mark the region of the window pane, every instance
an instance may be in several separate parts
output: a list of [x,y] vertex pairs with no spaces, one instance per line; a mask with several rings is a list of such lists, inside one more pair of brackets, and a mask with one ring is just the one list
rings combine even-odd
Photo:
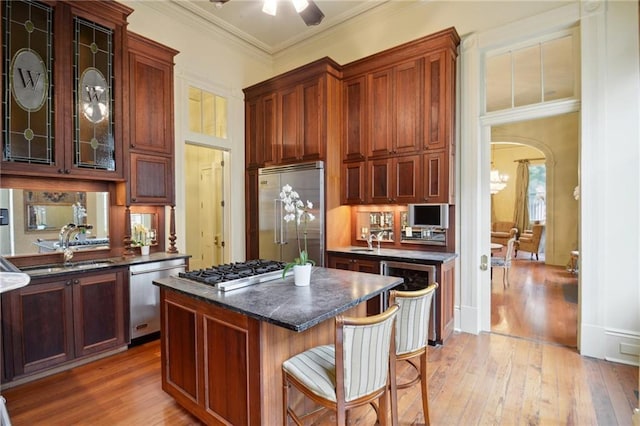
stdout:
[[539,221],[543,223],[546,219],[546,169],[545,165],[529,165],[529,183],[528,187],[529,205],[529,216],[530,222]]
[[227,99],[197,88],[189,87],[189,130],[193,132],[226,139],[227,137]]
[[487,57],[486,64],[486,109],[488,112],[511,108],[512,107],[511,98],[511,54],[509,52],[498,56]]
[[215,134],[218,138],[227,139],[227,99],[223,97],[216,96],[216,134]]
[[574,97],[574,70],[573,43],[571,35],[563,38],[558,39],[547,42],[542,45],[543,58],[544,94],[545,101]]
[[215,96],[209,92],[203,91],[202,112],[203,129],[203,133],[210,136],[215,136]]
[[542,85],[541,76],[540,46],[535,46],[519,50],[513,53],[514,67],[514,106],[516,107],[541,102]]
[[189,101],[189,131],[197,133],[202,133],[201,116],[201,91],[198,89],[193,87],[189,87],[189,93],[188,91]]

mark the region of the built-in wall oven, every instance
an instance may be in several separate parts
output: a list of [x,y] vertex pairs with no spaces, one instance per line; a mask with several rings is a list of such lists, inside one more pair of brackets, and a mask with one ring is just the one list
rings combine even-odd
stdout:
[[[426,288],[435,281],[436,271],[436,267],[432,265],[418,264],[406,262],[388,261],[380,261],[380,274],[383,275],[400,277],[404,279],[403,283],[393,289],[405,291],[414,291]],[[432,300],[431,315],[429,323],[429,341],[436,341],[436,321],[437,311],[436,296]],[[388,307],[388,294],[385,294],[382,301],[382,306],[384,310]]]

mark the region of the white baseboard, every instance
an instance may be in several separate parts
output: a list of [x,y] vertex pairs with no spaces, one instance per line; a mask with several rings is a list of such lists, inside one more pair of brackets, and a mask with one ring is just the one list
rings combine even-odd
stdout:
[[481,330],[480,324],[480,320],[479,309],[473,306],[462,306],[456,309],[456,328],[463,332],[474,334],[479,334]]

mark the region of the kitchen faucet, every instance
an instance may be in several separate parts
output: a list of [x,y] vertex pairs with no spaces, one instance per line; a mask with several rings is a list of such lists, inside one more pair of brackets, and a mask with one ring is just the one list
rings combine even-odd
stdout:
[[377,247],[379,251],[380,249],[380,243],[383,238],[386,231],[382,231],[378,233],[377,234],[371,233],[370,233],[367,239],[368,248],[373,251],[373,243],[372,245],[374,235],[377,241]]
[[71,249],[69,242],[72,236],[77,234],[85,230],[91,229],[94,227],[91,225],[77,225],[71,222],[70,224],[63,226],[59,234],[59,246],[63,249],[63,253],[64,263],[69,263],[73,257],[74,253]]

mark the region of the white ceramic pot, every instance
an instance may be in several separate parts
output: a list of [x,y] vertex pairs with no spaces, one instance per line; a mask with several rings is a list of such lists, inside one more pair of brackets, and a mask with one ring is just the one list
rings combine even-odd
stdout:
[[293,269],[294,271],[294,282],[296,286],[310,286],[310,278],[312,266],[310,263],[305,265],[294,265]]
[[142,246],[140,247],[141,251],[141,255],[145,256],[150,254],[150,246]]

